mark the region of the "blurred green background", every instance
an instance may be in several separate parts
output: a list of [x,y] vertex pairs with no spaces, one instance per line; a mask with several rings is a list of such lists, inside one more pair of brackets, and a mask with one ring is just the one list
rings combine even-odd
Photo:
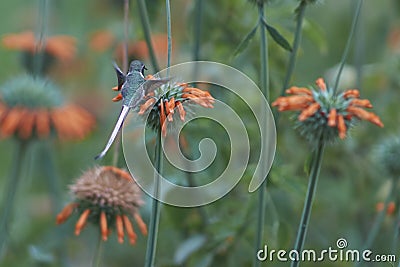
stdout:
[[[380,116],[385,126],[383,130],[364,121],[353,129],[349,137],[326,149],[305,248],[324,249],[335,244],[337,238],[346,237],[350,249],[362,248],[377,214],[375,206],[386,198],[390,177],[376,163],[374,152],[378,144],[390,136],[399,135],[400,63],[400,38],[390,38],[396,31],[400,31],[400,6],[397,0],[365,1],[361,20],[343,76],[341,89],[360,88],[362,98],[369,98],[374,105],[374,112]],[[93,51],[89,46],[90,36],[96,31],[109,28],[122,42],[123,32],[123,1],[111,0],[49,0],[48,35],[68,34],[77,39],[78,55],[74,61],[55,65],[47,76],[60,86],[68,99],[82,105],[97,117],[97,126],[95,131],[83,141],[67,142],[54,141],[56,166],[63,194],[59,196],[63,203],[69,203],[68,185],[86,169],[95,164],[93,158],[102,148],[120,110],[120,106],[109,100],[116,95],[110,89],[117,83],[111,63],[114,58],[113,48],[102,52]],[[256,194],[248,194],[247,189],[254,165],[250,165],[242,181],[226,196],[214,203],[200,208],[181,208],[163,206],[160,224],[156,266],[251,266],[254,253],[253,245],[256,234]],[[14,205],[8,247],[1,257],[0,266],[89,266],[97,243],[98,228],[89,225],[78,238],[73,233],[76,214],[61,226],[56,226],[49,191],[48,181],[44,176],[44,165],[39,142],[31,147]],[[307,185],[306,167],[311,147],[293,128],[290,113],[279,115],[277,151],[268,186],[268,200],[266,214],[266,230],[263,239],[269,247],[277,249],[292,249],[301,213]],[[340,0],[326,0],[307,8],[302,43],[291,85],[311,86],[318,77],[324,76],[329,84],[333,66],[339,63],[348,35],[356,1]],[[259,79],[259,39],[258,34],[241,55],[232,56],[241,39],[256,25],[257,7],[244,0],[227,0],[211,1],[203,0],[203,9],[200,42],[200,59],[225,63],[242,71],[258,83]],[[173,64],[193,60],[195,0],[173,0],[172,7]],[[38,1],[3,1],[0,5],[0,35],[38,29]],[[102,266],[143,266],[147,238],[140,235],[136,245],[132,247],[126,242],[120,246],[114,234],[105,244]],[[211,178],[224,167],[229,146],[223,143],[225,132],[209,122],[201,121],[186,132],[195,157],[200,138],[211,137],[217,143],[220,157],[203,175]],[[274,0],[267,5],[266,20],[275,27],[292,43],[295,24],[294,10],[299,2],[292,0]],[[271,100],[280,94],[289,54],[269,38],[271,86]],[[0,84],[24,72],[18,52],[0,47]],[[0,181],[2,208],[4,204],[3,190],[10,172],[15,144],[13,139],[4,139],[0,143]],[[396,215],[387,215],[372,249],[375,253],[391,253],[391,244],[395,229]],[[165,1],[147,0],[152,33],[166,33]],[[129,35],[131,40],[138,41],[144,39],[136,1],[131,1]],[[146,205],[140,209],[145,222],[149,222],[151,198],[143,195]],[[326,262],[323,266],[353,266],[347,262]],[[236,109],[246,109],[240,101],[230,100]],[[266,262],[265,266],[288,266],[288,263]],[[166,57],[160,54],[159,65],[165,67]],[[302,266],[320,266],[319,263],[303,263]],[[111,155],[101,163],[111,164]],[[153,71],[147,59],[148,73]],[[249,129],[250,134],[257,135],[255,129]],[[256,137],[251,146],[258,147]],[[383,266],[371,263],[364,266]],[[257,157],[257,151],[253,152],[252,157]],[[125,166],[121,159],[119,167]]]

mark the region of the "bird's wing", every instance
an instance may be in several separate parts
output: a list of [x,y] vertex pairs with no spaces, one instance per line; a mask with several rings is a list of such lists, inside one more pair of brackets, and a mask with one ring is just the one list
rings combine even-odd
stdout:
[[172,78],[163,78],[161,79],[156,79],[146,80],[146,81],[143,85],[144,95],[145,95],[159,87],[163,85],[164,84],[168,83],[171,79]]
[[124,83],[126,79],[126,76],[125,75],[118,66],[115,62],[113,62],[113,66],[116,72],[118,81],[118,91],[122,89],[121,88]]
[[113,130],[105,147],[102,152],[95,157],[95,161],[96,160],[105,156],[105,155],[113,143],[118,133],[121,128],[128,113],[129,113],[130,107],[123,105],[122,109],[119,116],[116,124]]

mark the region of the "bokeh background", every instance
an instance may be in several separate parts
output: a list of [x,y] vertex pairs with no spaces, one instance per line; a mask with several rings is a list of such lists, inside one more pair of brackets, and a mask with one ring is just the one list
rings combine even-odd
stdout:
[[[369,98],[374,105],[374,112],[380,116],[386,127],[382,129],[365,122],[354,128],[347,139],[330,146],[326,150],[305,248],[324,249],[334,245],[338,238],[345,237],[351,249],[362,248],[377,214],[376,204],[384,200],[389,191],[391,178],[377,163],[375,150],[379,143],[392,136],[399,135],[400,63],[400,5],[398,0],[365,1],[360,22],[339,89],[360,88],[362,98]],[[120,105],[110,101],[116,94],[110,90],[117,83],[111,61],[122,62],[118,52],[118,43],[123,42],[123,1],[111,0],[49,0],[47,36],[63,34],[73,36],[77,41],[77,54],[73,61],[55,63],[46,76],[60,87],[67,99],[84,107],[96,117],[97,123],[95,130],[83,140],[63,142],[54,139],[54,164],[59,177],[60,202],[64,204],[72,199],[68,192],[68,185],[86,169],[96,164],[93,158],[103,147],[120,110]],[[156,266],[250,266],[254,255],[253,245],[256,234],[256,194],[248,194],[247,189],[254,167],[251,163],[245,176],[231,193],[214,203],[200,208],[162,207],[156,262]],[[30,148],[13,207],[8,247],[1,255],[0,266],[90,266],[98,239],[98,228],[90,225],[77,237],[73,235],[76,216],[61,226],[56,226],[48,179],[44,175],[46,163],[38,143]],[[290,114],[281,114],[277,127],[278,141],[276,157],[269,178],[266,217],[265,244],[274,249],[292,249],[306,191],[310,146],[293,128]],[[340,0],[326,0],[307,8],[302,40],[294,75],[290,84],[300,86],[312,86],[315,79],[322,76],[331,82],[345,46],[354,12],[356,1]],[[257,22],[257,7],[244,0],[227,0],[211,1],[203,0],[199,58],[228,64],[242,71],[258,83],[260,64],[258,34],[242,53],[234,57],[234,52],[240,42]],[[173,0],[172,7],[173,64],[194,60],[195,21],[195,0]],[[39,28],[39,1],[3,1],[0,5],[0,35],[30,30],[37,32]],[[226,140],[224,131],[210,122],[201,121],[188,129],[186,136],[190,145],[190,157],[196,158],[198,141],[205,137],[212,137],[218,145],[219,155],[216,161],[202,176],[211,179],[224,167],[230,146],[219,140]],[[119,244],[113,234],[105,244],[102,266],[143,266],[147,238],[140,235],[136,245]],[[267,6],[266,19],[292,43],[295,24],[294,10],[299,2],[292,0],[272,1]],[[146,0],[153,36],[157,40],[156,53],[161,69],[166,66],[166,27],[165,2],[160,0]],[[271,99],[275,99],[281,91],[289,54],[269,38]],[[142,58],[152,74],[153,70],[146,52],[142,27],[139,19],[137,1],[131,1],[130,11],[129,38],[132,46],[130,58]],[[24,72],[20,52],[7,50],[3,45],[0,49],[0,85]],[[372,249],[376,253],[391,253],[391,246],[396,226],[396,215],[400,198],[396,196],[394,213],[386,216]],[[1,206],[4,206],[4,188],[11,171],[15,139],[0,140],[0,170]],[[114,41],[108,46],[95,48],[93,39],[99,31],[106,31],[114,35]],[[139,210],[145,221],[149,221],[151,199],[144,194],[145,205]],[[353,266],[345,262],[326,262],[323,266]],[[236,109],[246,109],[240,101],[230,100]],[[263,263],[269,266],[288,266],[288,263]],[[111,164],[111,155],[102,160],[102,164]],[[173,177],[173,171],[168,169],[167,174],[178,181],[181,177]],[[213,96],[224,98],[215,89]],[[252,147],[257,147],[257,138],[253,139]],[[305,262],[302,266],[320,266]],[[249,129],[250,134],[258,135],[255,130]],[[118,167],[125,167],[121,159]],[[364,266],[382,266],[371,264]]]

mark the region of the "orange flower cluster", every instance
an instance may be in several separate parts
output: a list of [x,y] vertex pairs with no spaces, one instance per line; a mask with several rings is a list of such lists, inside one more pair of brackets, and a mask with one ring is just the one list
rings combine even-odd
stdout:
[[295,111],[299,111],[298,119],[300,122],[304,122],[313,117],[318,115],[324,117],[324,125],[318,125],[321,126],[325,126],[326,125],[333,128],[337,128],[339,137],[343,140],[346,136],[348,126],[354,117],[362,120],[366,120],[380,127],[384,126],[379,117],[374,113],[366,111],[362,108],[372,108],[372,105],[368,99],[359,99],[359,91],[355,89],[349,89],[336,96],[328,89],[323,79],[321,78],[316,80],[316,84],[320,91],[313,91],[307,88],[293,86],[285,91],[292,96],[278,97],[272,104],[272,106],[277,107],[279,111],[285,111],[290,110]]
[[159,99],[155,96],[154,92],[151,92],[145,96],[146,101],[140,107],[138,114],[143,115],[148,111],[152,109],[154,105],[156,105],[159,113],[159,121],[162,131],[164,138],[167,134],[167,123],[173,122],[173,116],[175,113],[175,107],[178,110],[181,121],[185,121],[186,112],[183,105],[184,101],[190,101],[196,104],[206,108],[213,108],[213,104],[215,100],[208,91],[201,90],[197,88],[190,87],[185,83],[179,83],[171,87],[174,88],[168,96],[164,95]]
[[55,107],[50,109],[42,107],[36,109],[20,106],[9,107],[4,103],[0,103],[0,136],[3,138],[9,137],[15,135],[24,140],[34,137],[43,138],[48,138],[53,128],[56,132],[61,140],[74,139],[82,139],[95,127],[95,120],[93,116],[81,107],[71,104],[59,107]]
[[13,34],[7,34],[3,36],[2,40],[3,46],[9,49],[21,51],[29,52],[33,54],[43,49],[47,53],[61,60],[66,61],[70,60],[74,58],[76,54],[76,39],[73,37],[65,35],[59,35],[48,37],[44,42],[43,47],[39,47],[40,45],[36,39],[32,31],[26,31],[21,33]]
[[131,245],[136,243],[137,236],[134,230],[133,225],[129,217],[132,216],[143,235],[147,235],[147,227],[137,210],[142,203],[139,196],[140,191],[135,183],[129,173],[113,166],[103,166],[94,168],[85,172],[70,188],[77,198],[77,201],[71,203],[65,206],[63,210],[56,216],[56,224],[62,224],[71,216],[74,211],[78,211],[80,215],[75,226],[75,235],[79,235],[82,230],[88,221],[98,224],[103,241],[106,241],[111,232],[113,226],[116,230],[119,244],[124,242],[125,230]]

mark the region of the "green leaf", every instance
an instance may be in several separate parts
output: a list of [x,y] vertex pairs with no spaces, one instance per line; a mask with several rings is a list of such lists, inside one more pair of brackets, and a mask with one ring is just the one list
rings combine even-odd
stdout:
[[178,247],[174,256],[174,260],[175,264],[180,265],[182,265],[190,256],[190,255],[198,250],[205,244],[207,239],[205,235],[195,235],[182,242]]
[[267,30],[270,35],[277,44],[286,50],[291,51],[292,51],[291,45],[289,43],[278,31],[278,30],[271,26],[267,24],[267,22],[263,20],[263,23]]
[[233,57],[235,57],[243,51],[248,45],[255,35],[256,32],[258,28],[258,23],[244,38],[240,43],[236,49],[233,55]]

